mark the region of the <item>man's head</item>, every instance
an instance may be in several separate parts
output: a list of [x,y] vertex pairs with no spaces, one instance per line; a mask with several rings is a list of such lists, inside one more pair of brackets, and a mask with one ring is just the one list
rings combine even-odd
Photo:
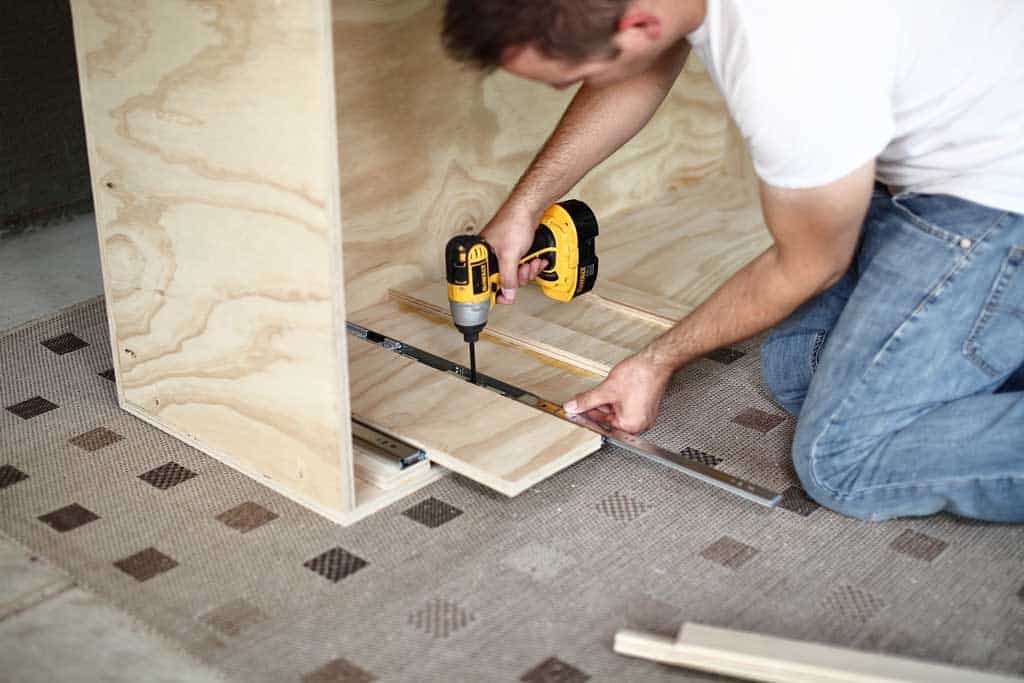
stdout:
[[449,53],[458,59],[485,69],[503,68],[515,74],[561,88],[583,81],[599,84],[621,80],[648,68],[666,48],[697,27],[703,19],[704,0],[520,0],[448,0],[444,23],[444,40]]

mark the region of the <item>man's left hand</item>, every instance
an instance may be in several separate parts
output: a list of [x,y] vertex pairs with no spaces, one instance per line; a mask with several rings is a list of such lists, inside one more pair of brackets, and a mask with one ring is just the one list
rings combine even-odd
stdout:
[[631,433],[638,433],[652,427],[658,414],[661,399],[667,387],[672,371],[649,361],[649,354],[642,352],[624,360],[615,366],[605,380],[596,388],[578,395],[563,406],[566,412],[572,414],[585,413],[599,421]]

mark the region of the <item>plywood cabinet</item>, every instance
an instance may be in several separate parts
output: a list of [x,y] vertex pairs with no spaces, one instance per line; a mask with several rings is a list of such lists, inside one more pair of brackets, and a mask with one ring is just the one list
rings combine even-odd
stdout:
[[[353,405],[394,418],[397,413],[363,394],[369,387],[349,379],[380,373],[372,389],[381,402],[396,399],[379,385],[400,374],[403,359],[374,357],[372,373],[365,353],[350,354],[346,319],[374,320],[419,337],[421,344],[454,354],[461,341],[445,321],[390,300],[389,292],[440,279],[442,246],[453,233],[481,229],[553,126],[570,96],[500,75],[485,78],[445,58],[438,39],[442,2],[425,0],[361,1],[71,0],[119,399],[123,408],[342,524],[353,521],[431,481],[421,474],[385,491],[354,476],[350,421]],[[607,298],[671,318],[698,302],[701,295],[766,244],[749,175],[721,102],[700,67],[689,68],[652,125],[573,192],[596,210],[603,224],[599,247]],[[544,356],[493,342],[484,370],[501,378],[504,367],[527,389],[592,386],[601,374],[578,372]],[[427,450],[448,463],[464,421],[442,408],[434,408],[435,425],[416,434]],[[540,429],[548,475],[552,458],[570,462],[597,445],[572,426],[551,444],[551,425]],[[499,400],[492,418],[500,428],[523,416]],[[667,281],[632,276],[656,266],[679,274]],[[638,254],[634,236],[645,234],[652,250]],[[718,230],[730,235],[732,248],[711,238]],[[471,389],[451,380],[444,391]],[[401,436],[401,416],[389,426]],[[608,316],[629,315],[606,306]]]

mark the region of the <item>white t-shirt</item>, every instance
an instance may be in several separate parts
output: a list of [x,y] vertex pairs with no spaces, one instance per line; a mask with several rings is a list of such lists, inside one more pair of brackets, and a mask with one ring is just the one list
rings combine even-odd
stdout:
[[1024,213],[1024,0],[708,0],[705,23],[687,38],[709,71],[748,144],[758,176],[770,185],[796,188],[820,186],[835,181],[876,157],[878,178],[895,192],[946,193],[1012,212]]

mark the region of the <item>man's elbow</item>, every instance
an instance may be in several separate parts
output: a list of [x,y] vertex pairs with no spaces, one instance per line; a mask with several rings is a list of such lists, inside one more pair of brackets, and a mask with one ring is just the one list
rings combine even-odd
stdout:
[[835,285],[843,278],[848,269],[852,259],[831,259],[826,261],[819,261],[815,263],[804,263],[802,267],[787,269],[789,273],[788,279],[792,285],[794,290],[799,290],[799,296],[803,301],[818,295]]
[[847,263],[839,267],[830,269],[825,272],[815,294],[819,294],[829,289],[841,280],[848,270],[849,264]]

